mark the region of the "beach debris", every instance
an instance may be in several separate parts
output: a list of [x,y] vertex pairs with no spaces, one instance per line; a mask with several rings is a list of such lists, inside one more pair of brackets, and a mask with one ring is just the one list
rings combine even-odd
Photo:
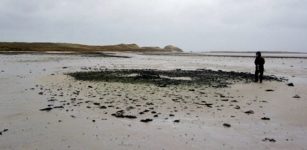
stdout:
[[146,119],[141,119],[140,122],[148,123],[149,122],[153,121],[153,119],[148,118]]
[[267,142],[271,142],[275,143],[277,141],[275,139],[271,138],[265,138],[261,141],[265,142],[269,141]]
[[260,119],[265,120],[269,120],[271,119],[267,117],[263,117]]
[[300,98],[300,96],[299,95],[295,95],[295,96],[292,97],[294,98]]
[[254,114],[254,111],[252,110],[247,110],[249,111],[245,111],[244,113],[249,114],[247,115]]
[[294,84],[293,83],[289,83],[286,85],[290,86],[294,86]]
[[227,123],[223,123],[223,126],[226,128],[230,128],[231,126],[231,125]]

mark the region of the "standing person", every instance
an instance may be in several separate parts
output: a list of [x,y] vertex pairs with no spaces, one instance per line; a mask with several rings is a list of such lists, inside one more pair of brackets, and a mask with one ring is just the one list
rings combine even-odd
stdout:
[[256,52],[256,57],[254,62],[255,64],[255,68],[256,66],[255,71],[255,82],[258,82],[258,77],[260,81],[260,83],[262,83],[264,68],[265,60],[262,56],[261,58],[261,52],[257,51],[259,52]]

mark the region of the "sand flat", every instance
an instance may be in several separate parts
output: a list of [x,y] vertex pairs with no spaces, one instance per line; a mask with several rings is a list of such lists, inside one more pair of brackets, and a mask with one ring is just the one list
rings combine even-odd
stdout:
[[[0,149],[302,149],[306,148],[307,130],[306,108],[307,104],[305,91],[307,72],[305,67],[307,63],[306,59],[288,59],[272,58],[267,60],[266,73],[289,78],[287,82],[283,82],[245,83],[234,84],[227,88],[211,88],[200,86],[170,86],[165,88],[147,84],[132,84],[100,82],[77,81],[63,73],[79,71],[83,68],[94,70],[102,68],[119,69],[160,69],[164,70],[177,69],[197,69],[201,68],[253,72],[252,58],[215,57],[167,56],[160,56],[127,54],[132,58],[108,58],[54,55],[16,55],[8,56],[0,55],[0,95],[0,130],[9,129],[0,135]],[[119,118],[110,115],[120,110],[124,110],[126,114],[137,116],[137,119]],[[51,104],[55,106],[64,106],[64,108],[53,109],[49,112],[39,110]],[[154,119],[150,122],[146,123],[139,121],[143,119]],[[294,87],[286,86],[289,81],[294,83]],[[297,94],[301,98],[292,98]],[[245,112],[252,110],[251,115]],[[223,126],[226,122],[230,127]],[[270,120],[263,120],[264,116]],[[80,91],[77,96],[75,91]],[[205,104],[213,104],[209,107]]]

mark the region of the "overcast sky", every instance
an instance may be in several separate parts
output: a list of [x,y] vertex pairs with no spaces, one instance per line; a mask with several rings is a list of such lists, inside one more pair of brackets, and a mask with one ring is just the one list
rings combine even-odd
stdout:
[[142,46],[164,46],[170,44],[175,45],[187,51],[232,50],[272,50],[303,51],[307,52],[307,0],[0,0],[0,41],[54,42],[68,42],[88,44],[100,44],[98,45],[125,43],[136,43]]

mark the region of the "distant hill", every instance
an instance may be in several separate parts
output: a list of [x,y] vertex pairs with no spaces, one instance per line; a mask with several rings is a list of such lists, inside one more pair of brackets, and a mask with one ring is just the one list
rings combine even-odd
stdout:
[[103,46],[89,45],[76,44],[68,43],[35,43],[15,42],[0,42],[0,51],[36,51],[40,52],[51,51],[65,52],[69,51],[78,52],[87,52],[108,51],[129,52],[183,52],[182,50],[174,46],[166,46],[165,48],[155,47],[140,47],[136,44],[129,44],[107,45]]

